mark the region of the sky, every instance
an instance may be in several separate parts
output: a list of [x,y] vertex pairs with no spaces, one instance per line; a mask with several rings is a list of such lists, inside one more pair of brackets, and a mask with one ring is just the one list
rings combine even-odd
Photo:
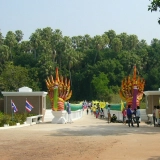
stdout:
[[152,39],[155,38],[160,39],[160,26],[157,21],[160,16],[160,12],[152,12],[148,11],[148,5],[150,5],[150,0],[0,0],[0,31],[5,38],[7,31],[13,31],[20,30],[24,33],[23,40],[28,40],[31,35],[38,28],[42,29],[50,26],[54,30],[59,28],[62,32],[63,36],[70,36],[68,37],[76,36],[88,34],[92,37],[96,35],[101,35],[105,32],[110,30],[114,30],[117,35],[124,32],[129,35],[133,34],[137,35],[139,40],[145,39],[148,44],[150,44]]

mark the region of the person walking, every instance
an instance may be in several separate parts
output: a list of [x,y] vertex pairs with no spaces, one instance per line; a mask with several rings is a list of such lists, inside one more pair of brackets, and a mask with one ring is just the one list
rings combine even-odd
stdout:
[[158,105],[156,108],[155,114],[157,122],[157,126],[159,126],[160,124],[160,120],[159,122],[160,115],[159,110],[160,112],[159,107]]
[[102,108],[100,110],[100,118],[104,118],[104,112]]
[[71,107],[69,101],[67,103],[67,107],[68,119],[68,123],[72,123],[71,114]]
[[86,113],[87,111],[87,115],[88,115],[89,109],[87,107]]
[[153,111],[153,122],[155,128],[156,116],[156,108],[158,107],[154,106]]
[[131,107],[132,106],[128,105],[127,113],[128,123],[129,128],[131,123],[132,127],[134,127],[132,119],[132,114]]
[[110,109],[111,105],[108,105],[107,111],[108,117],[108,123],[112,122],[111,121],[111,114]]
[[134,109],[132,113],[132,119],[133,123],[136,123],[136,109]]
[[94,104],[93,109],[94,116],[96,117],[96,104]]
[[125,108],[124,107],[122,111],[123,119],[123,124],[127,125],[126,124],[126,120],[127,112]]
[[100,109],[96,108],[96,118],[100,117],[99,116],[99,110]]
[[141,107],[137,106],[136,115],[136,119],[137,127],[139,127],[139,123],[140,115],[140,108]]

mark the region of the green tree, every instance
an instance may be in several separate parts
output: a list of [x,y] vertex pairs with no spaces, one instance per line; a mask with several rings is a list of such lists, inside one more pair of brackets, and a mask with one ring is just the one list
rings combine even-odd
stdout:
[[81,46],[83,51],[85,51],[85,50],[90,48],[91,47],[92,39],[90,36],[90,35],[87,34],[83,36],[82,39]]
[[7,32],[4,43],[6,44],[4,45],[7,45],[9,47],[10,51],[10,58],[12,61],[13,57],[13,49],[17,43],[16,36],[12,31],[8,31],[10,32]]
[[4,64],[4,62],[8,60],[9,56],[9,47],[5,45],[0,45],[0,63],[3,64]]
[[110,93],[108,92],[110,92],[108,88],[109,78],[108,80],[107,75],[102,72],[97,76],[94,75],[91,83],[93,84],[97,97],[99,100],[110,101],[111,97],[110,98]]
[[[1,81],[2,81],[0,88],[0,90],[11,91],[17,91],[19,87],[27,86],[30,84],[30,79],[28,75],[28,70],[25,68],[19,66],[15,66],[11,63],[7,63],[5,66],[5,68],[0,77],[1,77]],[[29,86],[29,87],[33,87],[31,86]]]
[[104,33],[108,36],[109,40],[109,47],[113,46],[112,45],[112,42],[113,40],[116,36],[116,32],[113,30],[109,30],[109,31]]
[[52,28],[48,27],[45,28],[44,27],[40,33],[41,38],[46,41],[50,42],[53,34],[53,32]]
[[57,65],[53,63],[51,57],[51,55],[49,54],[42,54],[38,57],[38,61],[36,65],[37,70],[38,74],[39,80],[41,83],[41,88],[42,90],[46,90],[45,80],[44,82],[44,80],[49,76],[54,74],[55,72],[55,65]]
[[116,52],[120,52],[120,51],[122,48],[122,43],[120,39],[118,38],[114,38],[112,41],[112,49]]
[[20,47],[19,51],[22,53],[31,53],[32,48],[31,43],[30,41],[23,41],[20,43]]
[[120,38],[120,39],[122,43],[122,49],[124,50],[128,50],[129,46],[128,45],[128,39],[129,35],[128,37],[127,33],[124,33],[124,32],[120,34],[116,37]]
[[51,39],[51,45],[53,57],[54,57],[56,58],[60,68],[61,68],[62,54],[63,50],[64,52],[63,47],[64,43],[63,42],[63,37],[62,32],[58,29],[57,29],[54,31],[53,32]]
[[91,39],[93,40],[93,46],[96,52],[96,54],[94,58],[94,62],[95,64],[98,59],[99,59],[98,55],[99,57],[99,51],[103,49],[108,45],[109,41],[108,36],[104,34],[101,36],[97,35],[93,37],[95,38]]
[[33,54],[24,53],[20,53],[22,54],[15,56],[14,61],[14,65],[23,67],[30,68],[35,67],[37,63],[37,59],[36,61]]
[[68,49],[65,50],[66,64],[68,64],[68,66],[67,66],[69,71],[71,83],[72,86],[72,79],[71,68],[74,66],[78,65],[79,62],[83,57],[81,52],[76,51],[72,48]]
[[2,72],[4,68],[4,64],[8,61],[9,57],[9,47],[5,45],[0,45],[0,75],[1,73]]
[[20,30],[16,30],[15,33],[16,39],[18,43],[23,39],[23,32]]
[[37,58],[37,51],[40,44],[41,38],[40,33],[41,35],[41,29],[37,29],[34,34],[33,32],[32,34],[29,39],[30,39],[30,43],[32,47],[33,52],[36,60]]
[[136,48],[137,46],[139,41],[137,35],[129,35],[128,38],[128,42],[129,50],[137,49]]
[[[151,2],[151,3],[148,7],[148,11],[152,11],[150,12],[157,11],[160,7],[160,0],[150,0]],[[159,17],[158,23],[160,24],[160,19]],[[159,9],[159,11],[160,11],[160,10]]]
[[0,46],[3,44],[4,38],[0,30]]

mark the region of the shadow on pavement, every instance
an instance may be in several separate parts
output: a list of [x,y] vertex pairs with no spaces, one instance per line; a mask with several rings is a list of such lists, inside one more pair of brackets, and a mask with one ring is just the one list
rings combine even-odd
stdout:
[[152,157],[146,160],[160,160],[160,157],[159,157],[156,156]]
[[105,125],[98,125],[80,126],[75,126],[71,128],[67,127],[59,129],[56,130],[56,132],[51,134],[51,136],[110,136],[112,135],[117,136],[133,134],[148,134],[146,135],[154,134],[158,134],[160,133],[160,129],[156,127],[149,127],[146,125],[140,126],[138,129],[135,125],[135,127],[128,127],[127,125],[119,124],[108,124],[108,123]]

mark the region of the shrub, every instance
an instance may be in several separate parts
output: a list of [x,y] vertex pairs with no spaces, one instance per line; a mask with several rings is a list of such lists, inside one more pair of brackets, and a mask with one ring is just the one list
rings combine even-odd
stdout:
[[15,121],[9,121],[9,126],[13,126],[17,124],[16,123]]
[[2,120],[1,118],[1,122],[4,126],[4,124],[9,124],[10,120],[11,120],[11,116],[7,114],[4,114]]
[[26,113],[22,114],[17,114],[19,113],[14,114],[12,118],[12,116],[7,114],[2,114],[4,113],[0,112],[0,127],[3,127],[5,123],[6,124],[9,124],[11,126],[16,125],[16,123],[18,123],[23,124],[26,120],[27,117],[34,116],[35,114]]
[[23,122],[20,122],[21,124],[25,122],[27,117],[27,114],[25,113],[21,115],[21,121]]

